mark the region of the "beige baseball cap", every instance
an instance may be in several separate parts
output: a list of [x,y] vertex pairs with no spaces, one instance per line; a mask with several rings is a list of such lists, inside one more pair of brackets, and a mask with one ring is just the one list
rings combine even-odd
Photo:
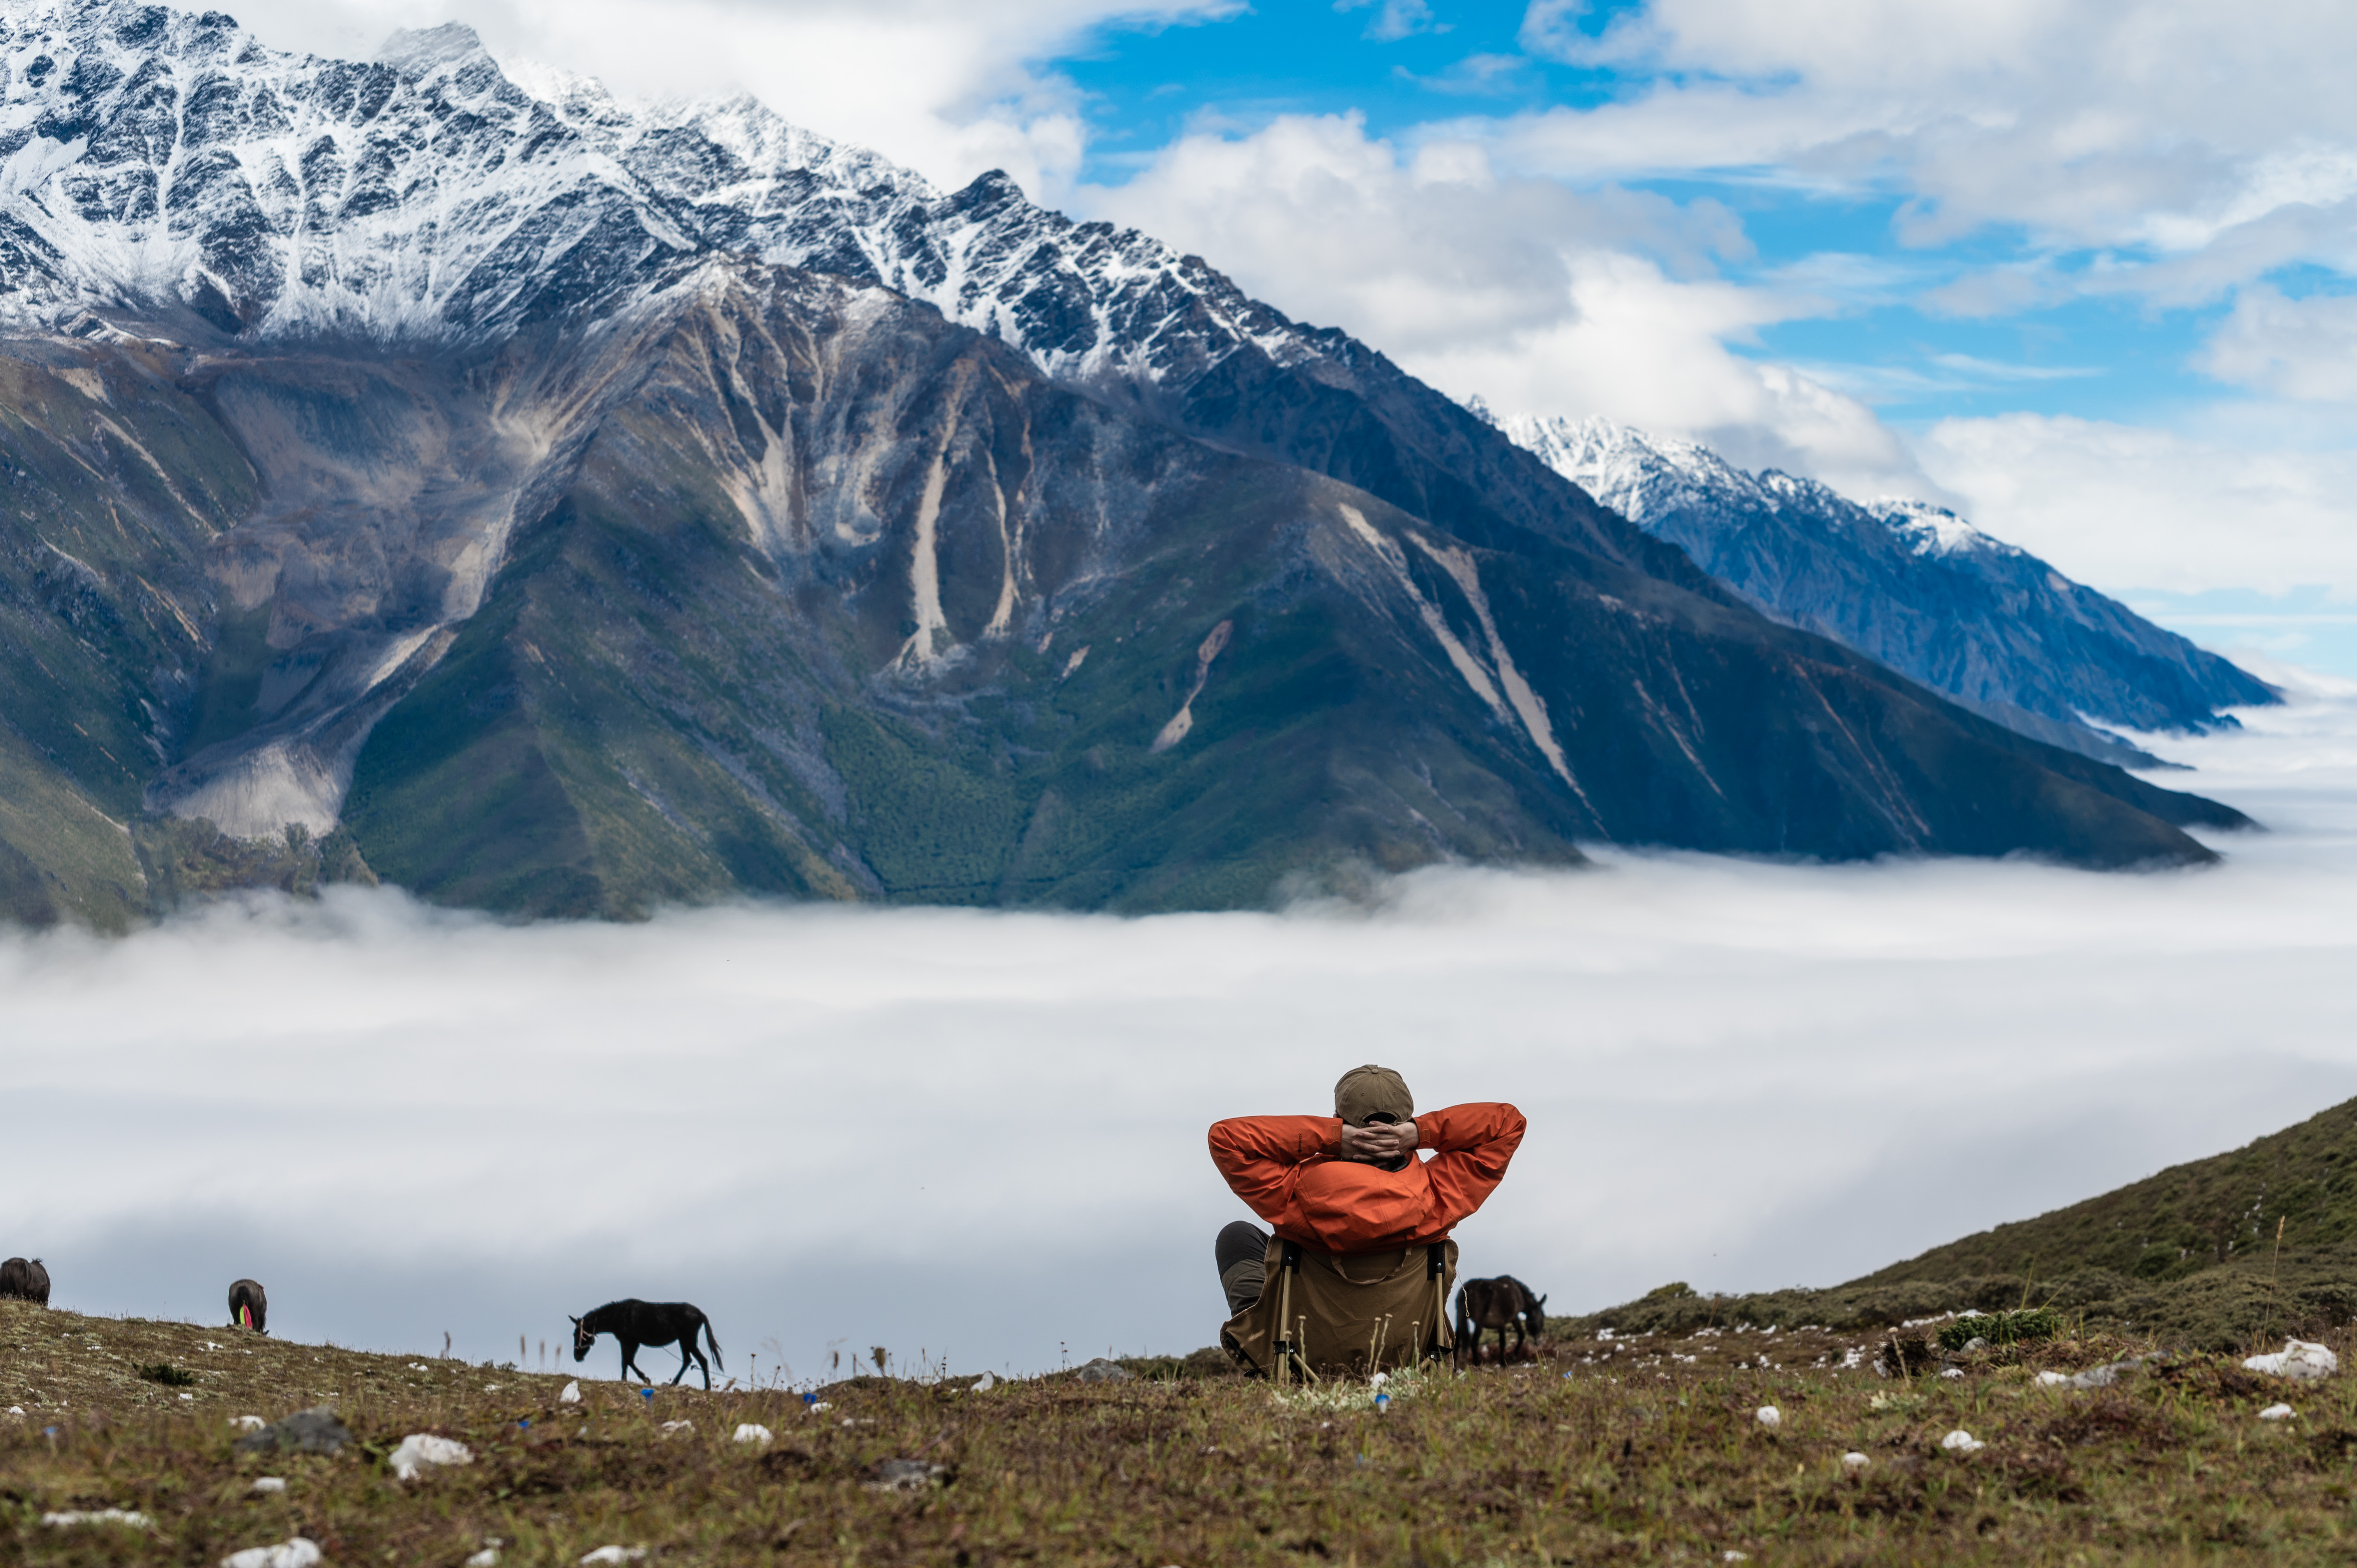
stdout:
[[1335,1115],[1351,1126],[1364,1126],[1374,1114],[1386,1113],[1402,1122],[1414,1120],[1414,1099],[1399,1072],[1370,1063],[1354,1069],[1344,1074],[1335,1087]]

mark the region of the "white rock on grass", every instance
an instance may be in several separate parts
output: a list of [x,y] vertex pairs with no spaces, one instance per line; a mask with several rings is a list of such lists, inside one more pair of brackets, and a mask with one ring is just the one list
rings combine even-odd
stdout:
[[253,1481],[249,1490],[255,1494],[274,1494],[284,1493],[287,1488],[287,1483],[284,1478],[275,1477],[260,1477]]
[[222,1560],[221,1568],[311,1568],[322,1561],[322,1553],[316,1542],[298,1535],[283,1543],[249,1548],[232,1553]]
[[247,1414],[229,1418],[227,1424],[241,1431],[253,1432],[263,1430],[268,1423],[258,1416]]
[[644,1559],[648,1554],[646,1547],[623,1547],[613,1543],[592,1551],[578,1560],[581,1564],[617,1564]]
[[1769,1430],[1775,1430],[1781,1427],[1781,1416],[1779,1409],[1771,1405],[1759,1407],[1755,1413],[1755,1419],[1759,1425]]
[[691,1420],[682,1419],[663,1422],[660,1429],[666,1435],[694,1431],[694,1423]]
[[1943,1450],[1959,1454],[1971,1454],[1983,1448],[1986,1445],[1964,1429],[1956,1429],[1946,1434],[1942,1441],[1941,1446]]
[[738,1424],[733,1434],[733,1441],[741,1444],[752,1443],[766,1445],[773,1441],[774,1434],[765,1425],[749,1423]]
[[2258,1355],[2248,1359],[2242,1364],[2247,1369],[2297,1380],[2319,1380],[2337,1371],[2338,1362],[2336,1354],[2324,1345],[2289,1338],[2281,1352]]
[[996,1380],[992,1373],[986,1370],[972,1387],[970,1391],[979,1393],[991,1391],[996,1385]]
[[464,1568],[495,1568],[500,1558],[500,1549],[496,1547],[487,1547],[464,1559]]
[[2056,1370],[2041,1370],[2037,1375],[2037,1383],[2041,1386],[2050,1387],[2067,1384],[2072,1380],[2070,1375]]
[[2279,1402],[2258,1412],[2258,1419],[2265,1421],[2279,1421],[2293,1418],[2297,1413],[2293,1407],[2286,1403]]
[[558,1395],[558,1403],[563,1404],[577,1404],[583,1402],[579,1383],[576,1380],[567,1383]]
[[1870,1463],[1870,1457],[1864,1453],[1852,1451],[1845,1454],[1841,1456],[1841,1463],[1846,1472],[1857,1472],[1867,1468]]
[[108,1524],[137,1529],[146,1529],[152,1522],[148,1515],[135,1510],[110,1508],[102,1509],[47,1512],[42,1515],[42,1524],[50,1527],[71,1527],[94,1524]]
[[414,1478],[425,1467],[470,1464],[473,1457],[471,1451],[461,1442],[432,1434],[415,1434],[405,1437],[388,1457],[388,1463],[399,1478],[405,1481]]

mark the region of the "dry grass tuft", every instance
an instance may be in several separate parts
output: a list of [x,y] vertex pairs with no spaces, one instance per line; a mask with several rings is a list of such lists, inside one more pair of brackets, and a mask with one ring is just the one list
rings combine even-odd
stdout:
[[[565,1379],[424,1358],[376,1356],[177,1324],[98,1319],[0,1304],[0,1407],[24,1405],[23,1420],[0,1419],[0,1562],[215,1564],[233,1551],[304,1534],[332,1564],[457,1565],[498,1540],[503,1564],[569,1564],[609,1543],[671,1563],[1513,1563],[1720,1560],[1731,1550],[1763,1563],[2154,1562],[2266,1552],[2272,1563],[2346,1562],[2352,1552],[2351,1461],[2357,1456],[2357,1380],[2288,1386],[2210,1355],[2175,1357],[2104,1391],[2040,1387],[2038,1370],[2088,1365],[2152,1347],[2118,1339],[2040,1341],[1953,1358],[1904,1383],[1870,1369],[1876,1335],[1810,1329],[1549,1341],[1534,1365],[1434,1377],[1386,1412],[1288,1402],[1196,1358],[1132,1363],[1137,1381],[1019,1380],[980,1393],[869,1375],[826,1390],[823,1413],[789,1391],[712,1392],[587,1382],[580,1406],[554,1402]],[[335,1456],[238,1454],[229,1417],[274,1417],[323,1402],[334,1405],[357,1441]],[[383,1459],[403,1436],[422,1431],[466,1443],[475,1462],[396,1481]],[[43,1526],[45,1511],[136,1509],[150,1525]],[[1986,1445],[1963,1456],[1939,1446],[1958,1427]],[[140,1378],[157,1364],[192,1374],[185,1389]],[[748,1421],[777,1434],[767,1447],[730,1440]],[[2260,1423],[2256,1410],[2283,1398],[2298,1420]],[[1752,1412],[1770,1402],[1783,1412],[1771,1432]],[[286,1479],[283,1493],[253,1492],[264,1474]]]

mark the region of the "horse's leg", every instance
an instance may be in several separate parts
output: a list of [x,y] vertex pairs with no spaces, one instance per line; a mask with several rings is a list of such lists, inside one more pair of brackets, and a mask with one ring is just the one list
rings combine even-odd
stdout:
[[690,1357],[694,1352],[691,1337],[683,1337],[680,1342],[682,1352],[682,1364],[672,1381],[674,1386],[678,1384],[690,1364]]
[[702,1374],[704,1385],[706,1391],[710,1391],[710,1369],[702,1351],[696,1347],[694,1334],[692,1330],[683,1341],[694,1356]]
[[645,1379],[644,1372],[635,1367],[635,1353],[639,1346],[635,1341],[617,1336],[621,1348],[622,1359],[622,1369],[625,1374],[635,1373],[639,1379]]

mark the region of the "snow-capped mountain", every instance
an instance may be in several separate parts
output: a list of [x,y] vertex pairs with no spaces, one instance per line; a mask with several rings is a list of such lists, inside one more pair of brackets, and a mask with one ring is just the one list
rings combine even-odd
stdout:
[[1851,650],[1776,622],[1478,418],[1343,333],[1298,325],[1152,238],[1044,211],[996,174],[952,193],[739,100],[634,106],[576,80],[509,77],[462,27],[401,35],[370,65],[273,52],[222,17],[110,0],[0,0],[0,752],[1,813],[0,908],[137,908],[135,891],[229,875],[173,869],[190,818],[317,845],[447,901],[535,913],[619,914],[736,893],[1162,908],[1257,901],[1286,879],[1339,863],[1577,862],[1584,840],[1812,855],[2037,853],[2093,865],[2208,858],[2181,827],[2243,820],[1958,712]]
[[2028,734],[2117,761],[2138,755],[2098,728],[2105,724],[2148,731],[2201,728],[2221,722],[2218,709],[2275,702],[2273,690],[2227,660],[2145,620],[2121,604],[2065,577],[2038,557],[1985,534],[1952,511],[1920,500],[1887,498],[1860,505],[1821,484],[1776,471],[1746,472],[1703,445],[1645,434],[1602,420],[1519,416],[1498,421],[1512,439],[1649,532],[1680,545],[1701,565],[1776,618],[1835,638],[1988,716]]

